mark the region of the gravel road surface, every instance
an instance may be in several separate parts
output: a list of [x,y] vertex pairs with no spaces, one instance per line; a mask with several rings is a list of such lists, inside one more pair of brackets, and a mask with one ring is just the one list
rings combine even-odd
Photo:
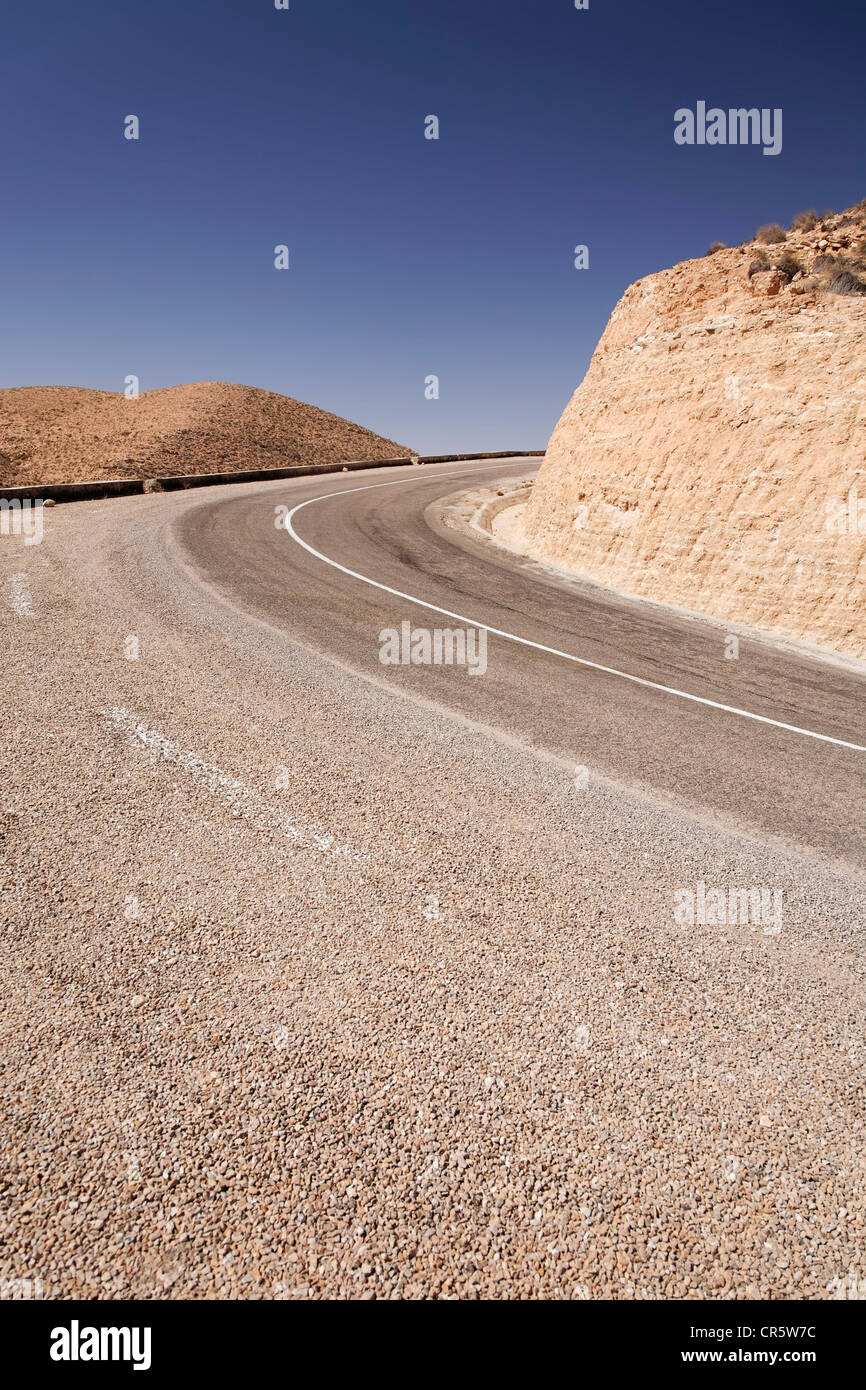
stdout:
[[[298,536],[351,570],[460,614],[661,684],[862,745],[864,679],[859,673],[744,638],[739,662],[726,661],[720,627],[575,587],[442,522],[439,505],[462,488],[525,476],[526,460],[370,472],[61,506],[46,513],[42,544],[0,535],[4,773],[0,795],[0,945],[3,992],[0,1278],[39,1278],[49,1298],[831,1298],[866,1285],[863,1202],[864,754],[728,714],[491,636],[483,677],[458,666],[382,666],[380,629],[457,625],[320,562],[277,525],[277,509],[341,491],[294,514]],[[683,922],[683,893],[763,889],[781,918]]]

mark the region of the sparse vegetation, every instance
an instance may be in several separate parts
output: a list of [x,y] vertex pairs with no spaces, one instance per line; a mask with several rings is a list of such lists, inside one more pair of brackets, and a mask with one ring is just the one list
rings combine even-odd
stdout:
[[764,244],[774,244],[784,242],[787,235],[784,229],[777,223],[767,224],[759,228],[756,234],[756,240]]
[[[772,269],[776,269],[789,285],[796,278],[795,294],[806,290],[851,295],[866,294],[866,239],[863,235],[866,218],[866,197],[841,215],[828,210],[819,215],[814,208],[799,212],[791,221],[790,232],[805,235],[816,233],[815,238],[809,237],[812,247],[823,232],[833,248],[817,254],[811,264],[807,264],[811,249],[802,260],[790,248],[782,246],[789,234],[776,222],[762,225],[751,242],[740,243],[738,250],[748,250],[756,242],[760,243],[748,267],[748,278]],[[708,249],[708,256],[726,248],[724,243],[715,240]],[[855,230],[842,234],[841,229],[849,227]],[[780,248],[768,252],[763,247]]]
[[796,275],[803,272],[804,268],[800,261],[790,252],[786,252],[774,262],[775,267],[790,280]]
[[790,227],[790,231],[810,231],[817,225],[818,219],[817,213],[813,210],[809,210],[799,213],[793,220]]
[[843,295],[866,295],[866,283],[855,275],[847,268],[840,268],[826,287],[828,292]]

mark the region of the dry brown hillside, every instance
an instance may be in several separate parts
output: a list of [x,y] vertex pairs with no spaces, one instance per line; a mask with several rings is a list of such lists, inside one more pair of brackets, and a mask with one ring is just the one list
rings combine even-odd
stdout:
[[152,477],[247,468],[272,468],[302,464],[320,466],[346,460],[409,456],[410,451],[351,422],[307,404],[272,392],[230,383],[204,382],[144,392],[137,399],[109,392],[59,386],[0,389],[0,484],[11,485],[134,477]]
[[614,310],[585,377],[559,421],[525,512],[512,518],[513,538],[533,555],[626,591],[866,658],[866,203],[841,215],[801,214],[789,230],[767,226],[750,242],[649,275],[629,288]]

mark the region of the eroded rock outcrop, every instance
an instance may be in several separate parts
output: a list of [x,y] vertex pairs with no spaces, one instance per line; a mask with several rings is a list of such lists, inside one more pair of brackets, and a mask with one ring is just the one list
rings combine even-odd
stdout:
[[521,517],[524,547],[532,554],[620,589],[866,658],[866,208],[788,234],[784,243],[748,243],[650,275],[629,288],[615,309],[585,377],[556,427],[531,497]]

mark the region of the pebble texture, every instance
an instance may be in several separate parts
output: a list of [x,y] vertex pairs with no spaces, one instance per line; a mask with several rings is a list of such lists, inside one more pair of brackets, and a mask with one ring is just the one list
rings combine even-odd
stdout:
[[116,393],[69,387],[29,387],[0,390],[0,485],[23,486],[35,483],[60,483],[117,478],[148,478],[241,469],[333,464],[341,461],[409,456],[409,450],[340,417],[279,394],[231,383],[203,382],[144,392],[135,398]]
[[[863,1214],[863,880],[845,870],[744,836],[596,778],[576,788],[573,767],[385,689],[240,613],[179,564],[169,522],[204,501],[185,493],[57,507],[39,547],[0,540],[2,581],[26,569],[33,612],[0,603],[5,770],[0,789],[0,963],[3,997],[0,1277],[41,1279],[50,1298],[828,1298],[866,1278]],[[750,926],[676,926],[672,890],[698,880],[770,884],[784,891],[785,931],[774,937]],[[299,494],[273,483],[261,492],[264,509]]]
[[[866,657],[866,293],[832,293],[833,260],[866,267],[866,216],[862,207],[772,246],[753,242],[647,276],[630,287],[614,310],[587,372],[554,431],[529,504],[520,518],[526,551],[619,589],[767,631],[828,646],[856,657]],[[748,271],[760,254],[775,262],[788,254],[804,272]]]

